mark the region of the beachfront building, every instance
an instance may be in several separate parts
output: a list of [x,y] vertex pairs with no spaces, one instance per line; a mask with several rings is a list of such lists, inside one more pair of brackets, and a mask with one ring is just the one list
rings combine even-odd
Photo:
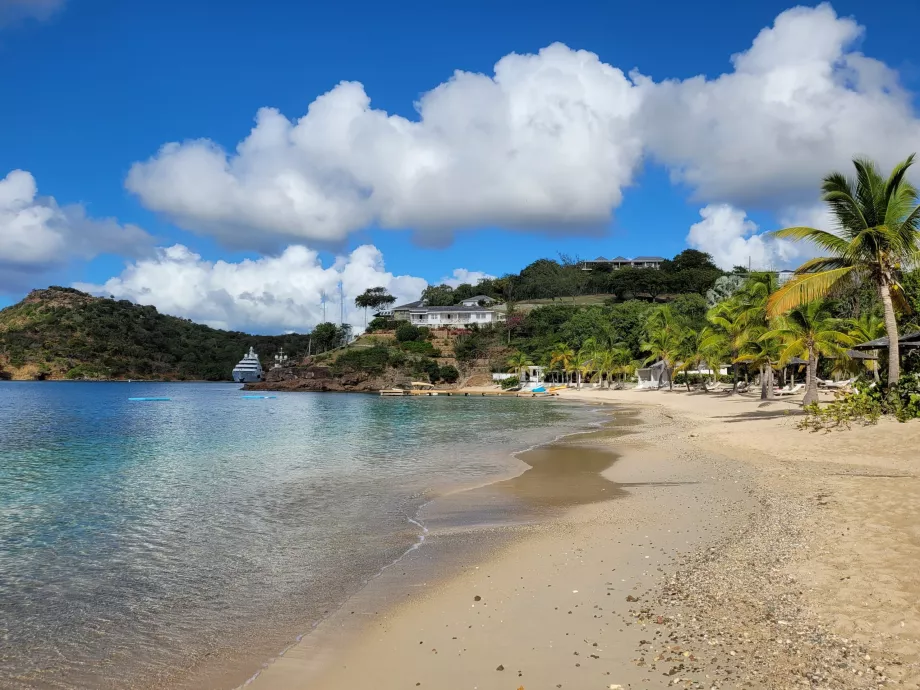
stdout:
[[662,256],[639,256],[632,259],[620,256],[612,259],[608,259],[600,255],[596,259],[582,262],[582,270],[590,271],[604,266],[608,266],[613,270],[618,270],[622,268],[640,268],[659,269],[665,260]]
[[[465,328],[472,324],[486,325],[503,320],[504,312],[490,307],[493,300],[484,296],[470,298],[458,305],[446,306],[427,306],[423,300],[394,307],[393,312],[393,319],[401,321],[409,321],[412,325],[433,328]],[[489,300],[489,305],[480,305],[481,300]]]

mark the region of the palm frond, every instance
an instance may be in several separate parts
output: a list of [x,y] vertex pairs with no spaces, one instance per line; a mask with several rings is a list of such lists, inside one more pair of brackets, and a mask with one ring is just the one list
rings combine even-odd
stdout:
[[851,272],[855,270],[855,267],[850,266],[817,273],[810,273],[802,274],[791,280],[770,297],[767,303],[767,312],[770,317],[787,312],[797,306],[818,300],[826,296],[836,282]]
[[903,314],[912,314],[914,310],[911,305],[904,292],[903,287],[898,283],[890,286],[889,292],[891,296],[892,302],[895,310]]
[[852,265],[850,261],[843,257],[819,257],[807,261],[797,268],[795,272],[798,274],[814,273],[846,267]]
[[797,241],[809,241],[835,255],[840,256],[846,256],[850,250],[849,242],[844,238],[827,231],[805,226],[796,226],[773,231],[768,234],[781,239],[791,239]]

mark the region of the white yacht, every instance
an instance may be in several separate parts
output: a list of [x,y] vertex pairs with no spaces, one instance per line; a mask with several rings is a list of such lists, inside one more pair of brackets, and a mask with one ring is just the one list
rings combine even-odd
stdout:
[[261,381],[263,378],[263,371],[258,357],[251,346],[249,351],[235,367],[232,373],[234,381],[238,383],[248,383]]

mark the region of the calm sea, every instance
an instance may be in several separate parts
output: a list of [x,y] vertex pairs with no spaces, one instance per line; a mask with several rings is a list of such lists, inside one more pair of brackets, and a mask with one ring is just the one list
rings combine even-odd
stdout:
[[[0,687],[57,688],[115,688],[169,685],[210,660],[273,653],[336,606],[419,540],[422,528],[412,520],[434,488],[480,481],[509,471],[511,453],[588,425],[593,420],[585,410],[547,401],[470,398],[390,398],[353,394],[277,394],[277,399],[248,399],[232,384],[58,383],[0,383]],[[169,402],[131,402],[128,397],[169,396]]]

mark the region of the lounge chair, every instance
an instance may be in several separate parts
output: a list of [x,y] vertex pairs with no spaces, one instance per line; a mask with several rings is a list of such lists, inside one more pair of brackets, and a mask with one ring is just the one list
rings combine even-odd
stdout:
[[825,387],[829,389],[838,390],[847,388],[851,386],[857,380],[855,377],[847,380],[834,382],[835,381],[829,381],[825,382]]
[[774,389],[774,395],[779,396],[785,396],[797,394],[805,389],[805,384],[799,383],[791,388]]
[[703,383],[703,389],[707,392],[724,392],[731,389],[720,383],[711,384],[707,383]]

